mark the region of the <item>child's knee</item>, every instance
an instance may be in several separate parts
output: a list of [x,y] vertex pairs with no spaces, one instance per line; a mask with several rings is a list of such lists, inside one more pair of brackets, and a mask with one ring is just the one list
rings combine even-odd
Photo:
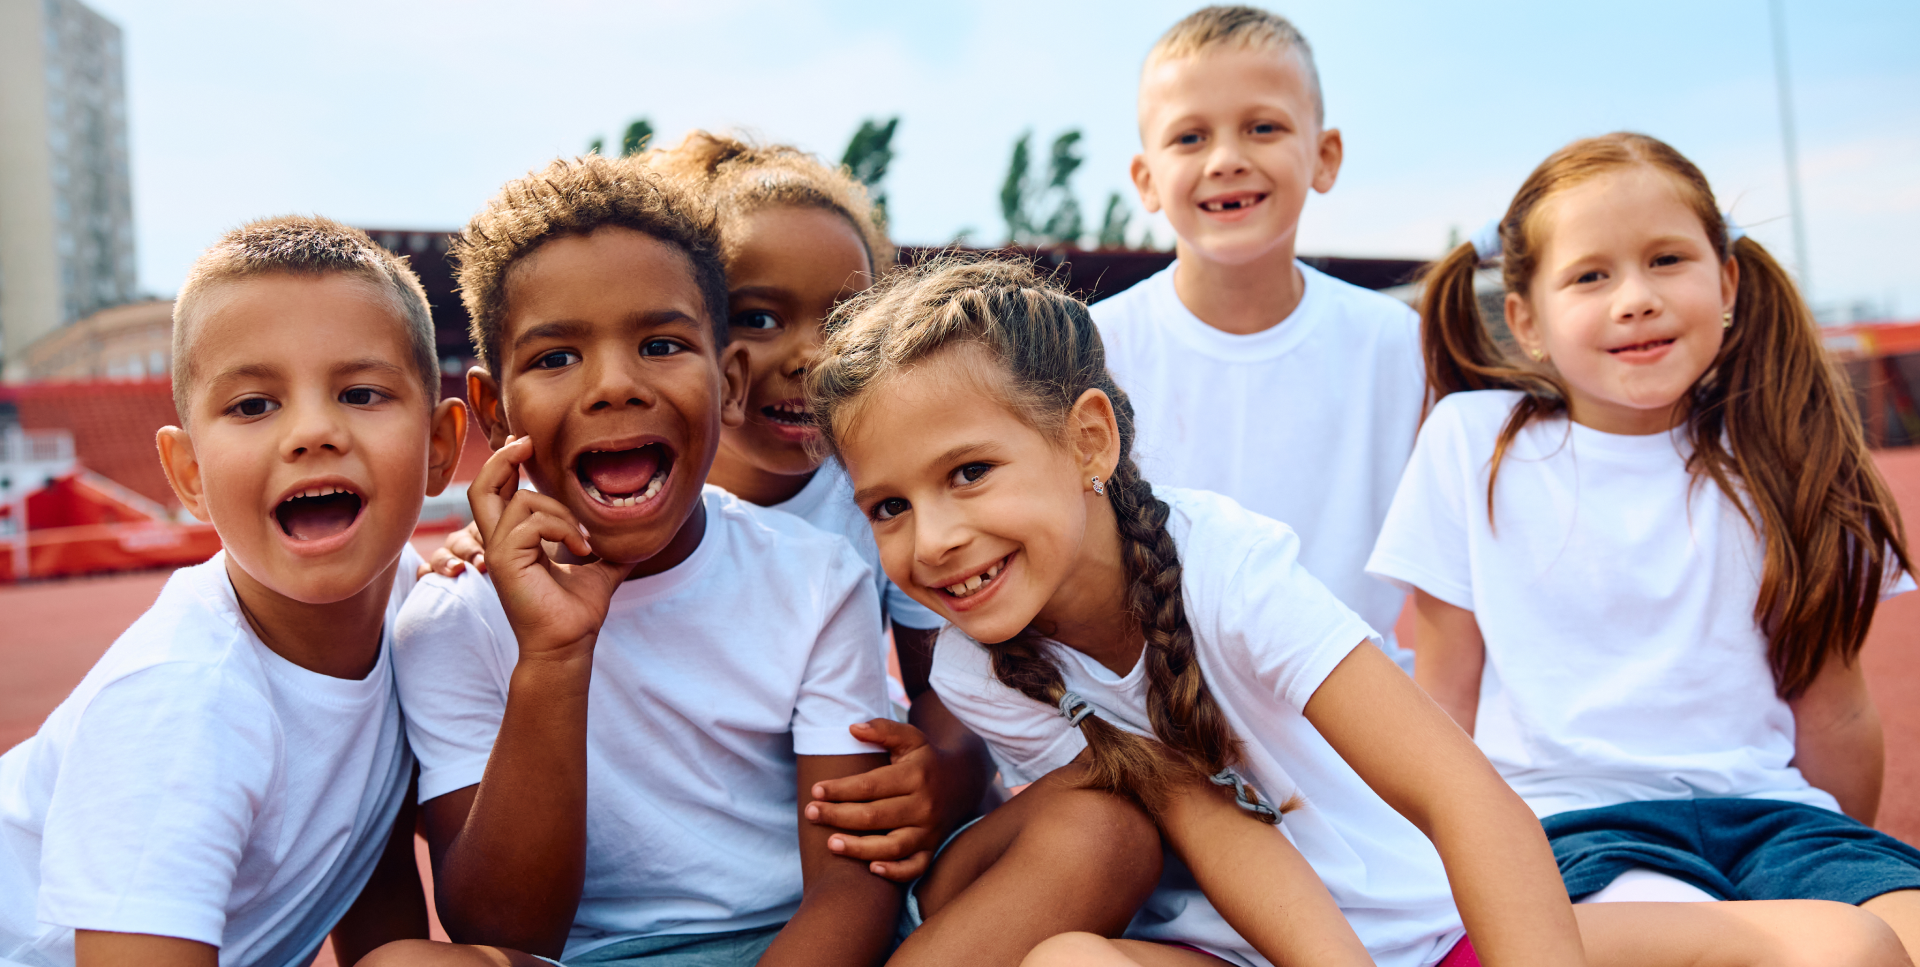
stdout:
[[1111,941],[1094,933],[1075,931],[1055,935],[1035,946],[1022,961],[1020,967],[1094,967],[1098,965],[1130,963],[1119,954]]
[[1103,882],[1113,883],[1114,879],[1142,879],[1150,884],[1158,881],[1163,854],[1158,830],[1152,818],[1132,799],[1094,790],[1077,790],[1061,797],[1056,809],[1051,807],[1036,832],[1042,833],[1051,850],[1064,862],[1079,867],[1091,866],[1102,870]]
[[1909,967],[1912,963],[1899,938],[1885,921],[1871,913],[1846,904],[1822,902],[1815,929],[1800,930],[1776,948],[1776,957],[1768,962],[1768,967]]
[[442,958],[437,948],[446,946],[429,940],[400,940],[387,943],[369,953],[357,962],[358,967],[414,967],[437,964]]

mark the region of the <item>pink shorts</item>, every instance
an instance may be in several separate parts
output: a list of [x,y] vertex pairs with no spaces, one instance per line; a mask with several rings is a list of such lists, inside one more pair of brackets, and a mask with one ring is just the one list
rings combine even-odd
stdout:
[[[1463,937],[1435,967],[1482,967],[1469,938]],[[1207,951],[1194,945],[1179,942],[1161,941],[1162,945],[1190,950],[1221,959]]]

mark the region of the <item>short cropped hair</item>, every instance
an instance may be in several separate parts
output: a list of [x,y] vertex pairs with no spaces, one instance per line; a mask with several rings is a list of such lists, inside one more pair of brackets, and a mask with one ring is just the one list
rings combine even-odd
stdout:
[[684,253],[708,311],[718,347],[728,341],[727,288],[716,221],[711,207],[689,188],[646,168],[636,158],[610,159],[595,154],[553,161],[544,169],[508,182],[452,242],[462,299],[471,318],[471,335],[481,365],[498,376],[507,307],[507,278],[512,266],[550,240],[567,236],[584,236],[609,225],[641,232]]
[[373,242],[365,232],[319,216],[283,216],[254,220],[228,232],[194,261],[173,307],[172,378],[175,407],[183,420],[189,417],[189,396],[194,375],[192,344],[196,313],[207,292],[223,284],[276,273],[310,277],[336,273],[366,280],[389,299],[406,328],[413,361],[430,406],[439,400],[440,380],[430,303],[418,279],[405,261]]
[[1312,88],[1317,123],[1324,124],[1325,114],[1321,84],[1311,47],[1302,33],[1286,18],[1258,7],[1235,6],[1209,6],[1196,11],[1174,25],[1155,44],[1144,63],[1146,67],[1195,55],[1213,47],[1295,54],[1300,60]]

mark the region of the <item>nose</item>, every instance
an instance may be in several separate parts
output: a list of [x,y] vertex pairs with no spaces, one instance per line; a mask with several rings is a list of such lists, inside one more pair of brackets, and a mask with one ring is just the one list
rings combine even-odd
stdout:
[[587,370],[588,390],[580,398],[585,410],[595,412],[630,406],[651,406],[654,398],[640,372],[644,363],[637,351],[625,352],[594,352],[583,363]]
[[1663,306],[1659,293],[1641,271],[1628,271],[1622,277],[1614,295],[1614,314],[1617,321],[1628,322],[1657,315]]
[[791,378],[803,377],[817,358],[824,341],[820,326],[816,325],[808,328],[805,332],[792,340],[782,368],[783,372]]
[[965,515],[948,502],[934,501],[925,506],[915,504],[914,511],[915,558],[918,563],[935,568],[941,566],[970,543],[972,531],[967,525]]
[[281,425],[286,428],[283,440],[283,458],[289,461],[320,452],[345,453],[350,449],[351,438],[338,402],[320,393],[295,397],[282,405],[286,411]]
[[1229,136],[1215,139],[1213,150],[1209,153],[1206,175],[1210,178],[1226,178],[1244,174],[1249,167],[1246,157],[1237,138]]

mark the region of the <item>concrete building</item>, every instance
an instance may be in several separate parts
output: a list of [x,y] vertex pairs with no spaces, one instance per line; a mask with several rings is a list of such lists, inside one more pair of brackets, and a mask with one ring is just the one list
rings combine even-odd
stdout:
[[162,378],[170,376],[172,300],[146,300],[104,309],[76,322],[56,329],[23,349],[10,361],[19,369],[20,377],[30,381]]
[[54,329],[134,298],[136,283],[121,29],[76,0],[0,0],[0,358],[6,380],[23,379],[22,350]]

